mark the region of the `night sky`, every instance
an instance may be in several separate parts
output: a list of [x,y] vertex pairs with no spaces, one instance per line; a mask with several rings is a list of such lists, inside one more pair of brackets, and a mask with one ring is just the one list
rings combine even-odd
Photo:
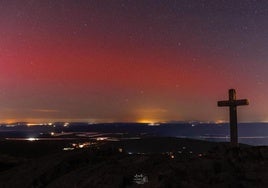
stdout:
[[33,122],[65,121],[124,122],[143,122],[176,120],[183,121],[195,120],[200,121],[228,121],[228,108],[217,108],[217,101],[228,99],[228,89],[236,88],[238,98],[249,98],[250,106],[239,107],[239,121],[268,121],[268,1],[263,0],[138,0],[12,0],[0,0],[0,122],[26,121]]

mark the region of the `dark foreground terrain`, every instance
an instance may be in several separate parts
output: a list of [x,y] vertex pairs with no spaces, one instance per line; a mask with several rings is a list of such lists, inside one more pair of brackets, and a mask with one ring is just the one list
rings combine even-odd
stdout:
[[71,151],[63,151],[62,148],[69,144],[65,141],[30,142],[12,141],[0,141],[0,187],[27,187],[31,188],[54,187],[64,188],[73,187],[137,187],[236,187],[268,187],[268,147],[252,147],[243,145],[238,148],[231,148],[225,143],[217,143],[186,139],[164,138],[148,138],[139,140],[131,140],[116,142],[101,142],[90,147],[75,149]]

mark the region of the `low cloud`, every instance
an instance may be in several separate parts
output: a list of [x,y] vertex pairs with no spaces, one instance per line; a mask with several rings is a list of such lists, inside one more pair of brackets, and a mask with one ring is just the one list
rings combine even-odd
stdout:
[[59,110],[51,109],[32,109],[33,112],[37,112],[46,113],[56,113],[61,112]]

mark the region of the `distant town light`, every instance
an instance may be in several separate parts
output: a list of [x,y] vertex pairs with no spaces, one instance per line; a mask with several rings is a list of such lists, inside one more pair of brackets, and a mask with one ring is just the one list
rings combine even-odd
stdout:
[[95,139],[98,141],[103,141],[108,139],[108,137],[99,137]]
[[148,123],[153,123],[154,121],[147,119],[143,119],[136,121],[139,123],[145,123],[150,124]]
[[38,125],[43,126],[45,124],[41,123],[28,123],[25,125],[30,126],[37,126]]
[[69,151],[74,150],[74,148],[68,147],[62,149],[65,151]]
[[79,148],[82,148],[86,145],[83,144],[79,144]]
[[69,125],[69,123],[67,121],[65,124],[64,122],[64,127],[70,126]]
[[226,123],[226,121],[222,120],[218,120],[214,122],[216,123],[214,124],[219,124]]
[[152,122],[147,124],[149,125],[147,126],[159,126],[161,124]]
[[35,138],[31,137],[26,139],[29,141],[35,141],[39,139],[37,138]]
[[6,127],[15,127],[17,125],[13,124],[7,124]]

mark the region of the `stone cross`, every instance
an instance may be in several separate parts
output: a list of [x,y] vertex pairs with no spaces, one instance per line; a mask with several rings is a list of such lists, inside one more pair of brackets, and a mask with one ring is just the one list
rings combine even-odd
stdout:
[[227,101],[218,101],[218,106],[220,107],[224,107],[228,106],[229,107],[230,121],[230,128],[231,144],[234,146],[238,146],[238,141],[237,124],[237,106],[246,105],[250,104],[249,103],[247,99],[236,100],[236,93],[235,89],[229,89],[229,100]]

